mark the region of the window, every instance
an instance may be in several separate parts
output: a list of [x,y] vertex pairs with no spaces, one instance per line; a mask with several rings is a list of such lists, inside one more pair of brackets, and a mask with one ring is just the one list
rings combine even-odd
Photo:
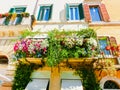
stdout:
[[50,6],[40,6],[40,7],[37,20],[46,21],[47,21],[51,18],[52,10],[52,5]]
[[101,21],[101,16],[100,15],[99,8],[97,7],[92,7],[94,6],[90,7],[90,14],[93,22],[94,21]]
[[[109,56],[110,55],[114,55],[115,56],[117,52],[115,48],[116,48],[117,45],[115,37],[109,37],[105,36],[103,37],[99,37],[98,41],[99,39],[99,44],[101,52],[105,53],[103,54]],[[109,46],[109,47],[108,48],[108,46]]]
[[13,7],[15,8],[11,8],[9,11],[9,13],[16,13],[17,15],[14,21],[13,19],[10,23],[10,17],[7,17],[4,22],[5,25],[12,24],[16,24],[14,25],[20,24],[22,20],[22,16],[20,15],[23,11],[24,13],[26,9],[26,7]]
[[76,5],[70,5],[66,4],[66,19],[69,20],[80,20],[84,18],[83,9],[82,4]]
[[106,50],[106,46],[110,45],[109,44],[108,38],[106,37],[101,37],[103,38],[99,38],[99,40],[100,50],[106,55],[111,55],[110,51]]
[[109,80],[107,81],[106,81],[104,85],[104,89],[113,89],[111,90],[116,89],[114,90],[118,89],[116,90],[120,89],[118,85],[116,85],[118,84],[113,81]]
[[83,90],[83,88],[81,80],[77,79],[72,79],[74,80],[70,79],[63,79],[61,83],[61,90]]
[[10,13],[15,13],[19,14],[23,12],[25,12],[26,8],[27,7],[14,7],[16,8],[11,8],[9,12]]
[[26,90],[49,90],[49,79],[45,79],[39,78],[37,79],[33,79],[32,82],[29,82],[25,89]]
[[92,5],[84,4],[84,9],[85,21],[90,22],[103,21],[107,22],[110,21],[110,18],[106,8],[104,4],[94,5]]

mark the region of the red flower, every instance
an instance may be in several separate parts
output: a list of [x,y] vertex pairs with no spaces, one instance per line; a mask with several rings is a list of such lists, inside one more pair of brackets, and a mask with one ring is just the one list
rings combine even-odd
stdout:
[[0,14],[0,18],[2,18],[2,14]]
[[9,15],[9,13],[5,13],[5,16],[8,17]]
[[114,51],[115,49],[115,47],[113,46],[111,46],[111,50]]
[[120,51],[120,44],[118,47],[117,45],[117,50]]
[[104,49],[109,50],[111,49],[111,46],[105,46],[107,47]]

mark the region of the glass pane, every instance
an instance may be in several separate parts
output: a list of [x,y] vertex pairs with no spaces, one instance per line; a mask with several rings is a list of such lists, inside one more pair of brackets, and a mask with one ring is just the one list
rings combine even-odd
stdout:
[[73,12],[74,14],[73,9],[71,6],[70,9],[69,13],[70,15],[69,14],[70,18],[68,19],[73,20]]
[[101,21],[100,15],[98,7],[90,7],[90,12],[92,20],[93,21]]
[[103,39],[99,40],[99,43],[101,51],[103,51],[105,55],[110,55],[110,51],[106,50],[107,42],[107,40],[106,39]]
[[69,16],[70,16],[69,20],[79,20],[79,11],[78,7],[74,6],[75,7],[70,7],[69,12]]
[[82,84],[80,80],[62,80],[61,90],[83,90]]
[[44,20],[48,21],[49,19],[50,8],[46,8],[44,9],[43,20]]
[[33,79],[31,83],[30,81],[25,89],[26,90],[47,90],[49,82],[49,80],[47,79]]
[[75,20],[79,20],[79,10],[77,6],[75,9]]

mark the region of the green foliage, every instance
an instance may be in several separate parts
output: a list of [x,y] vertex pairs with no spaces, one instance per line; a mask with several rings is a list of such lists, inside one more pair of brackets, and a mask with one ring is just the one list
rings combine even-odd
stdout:
[[99,82],[96,77],[95,72],[94,74],[95,71],[92,65],[87,65],[85,64],[81,66],[77,66],[79,67],[77,68],[75,73],[79,75],[82,81],[82,82],[84,89],[85,90],[102,90],[100,87]]
[[97,42],[96,43],[97,39],[96,41],[97,36],[94,30],[87,28],[89,29],[84,29],[77,31],[60,31],[55,29],[55,30],[49,32],[48,35],[49,38],[48,39],[49,45],[47,55],[47,62],[48,66],[55,66],[60,63],[63,59],[72,58],[89,57],[97,55],[98,51]]
[[33,37],[34,36],[40,33],[41,32],[35,31],[37,32],[34,32],[30,30],[25,30],[21,32],[20,39],[23,39],[29,36]]
[[28,63],[20,62],[16,69],[13,83],[12,90],[24,90],[26,86],[29,82],[29,81],[33,80],[30,78],[32,72],[33,72],[34,69],[38,68],[38,66],[32,63]]
[[[63,56],[62,55],[63,55],[63,53],[65,53],[64,51],[63,53],[61,52],[60,40],[59,39],[56,39],[56,36],[55,36],[57,32],[56,31],[53,31],[53,32],[49,32],[49,39],[48,39],[48,42],[49,42],[49,48],[48,48],[48,51],[47,54],[49,54],[47,55],[47,61],[46,62],[48,64],[48,66],[54,67],[53,66],[55,66],[60,63],[63,58]],[[56,33],[55,33],[56,32]],[[62,54],[61,54],[62,53]]]

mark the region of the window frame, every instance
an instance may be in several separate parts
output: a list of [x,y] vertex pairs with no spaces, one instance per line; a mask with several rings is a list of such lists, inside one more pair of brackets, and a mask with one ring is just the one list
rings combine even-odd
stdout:
[[[103,52],[100,47],[100,45],[99,40],[102,39],[106,38],[107,42],[107,46],[105,48],[108,46],[110,46],[110,51],[109,49],[110,55],[105,54],[103,53],[104,56],[108,58],[111,57],[109,58],[114,57],[116,57],[116,54],[115,53],[119,52],[115,50],[112,50],[113,43],[115,46],[117,46],[116,38],[112,36],[98,36],[98,41],[100,52],[101,50]],[[111,42],[111,38],[115,39],[114,40],[114,44],[113,42],[112,40]],[[101,52],[100,53],[99,55],[101,55]],[[115,48],[116,48],[116,47],[115,47]]]
[[[37,18],[37,21],[49,21],[51,19],[52,13],[52,9],[53,5],[52,4],[50,5],[41,5],[39,6],[39,10],[37,16],[38,14]],[[47,19],[45,19],[46,17],[45,13],[46,15],[45,11],[48,9],[49,9],[49,13],[48,14]]]
[[[69,21],[79,21],[84,19],[86,17],[84,17],[83,4],[81,3],[79,4],[66,4],[66,20]],[[77,15],[78,19],[76,19],[76,15],[75,12],[76,14],[75,10],[73,14],[74,16],[73,15],[74,19],[71,19],[71,15],[70,10],[71,7],[75,7],[73,8],[77,7],[78,9],[78,13],[77,11],[78,15],[78,17]]]
[[[100,36],[102,37],[98,37],[98,41],[102,40],[106,40],[107,45],[106,46],[110,45],[109,37],[107,36]],[[107,47],[104,47],[105,51],[103,51],[100,47],[101,47],[100,44],[99,42],[99,44],[100,51],[104,52],[104,55],[107,56],[108,54],[105,53],[106,50],[108,52],[105,48]],[[112,55],[112,53],[110,49],[109,54],[110,55]]]
[[[89,5],[90,16],[91,18],[91,22],[99,22],[103,21],[103,19],[102,14],[100,10],[100,6],[98,5]],[[98,8],[98,12],[100,17],[100,21],[93,21],[92,18],[90,8],[93,7],[97,7]]]

